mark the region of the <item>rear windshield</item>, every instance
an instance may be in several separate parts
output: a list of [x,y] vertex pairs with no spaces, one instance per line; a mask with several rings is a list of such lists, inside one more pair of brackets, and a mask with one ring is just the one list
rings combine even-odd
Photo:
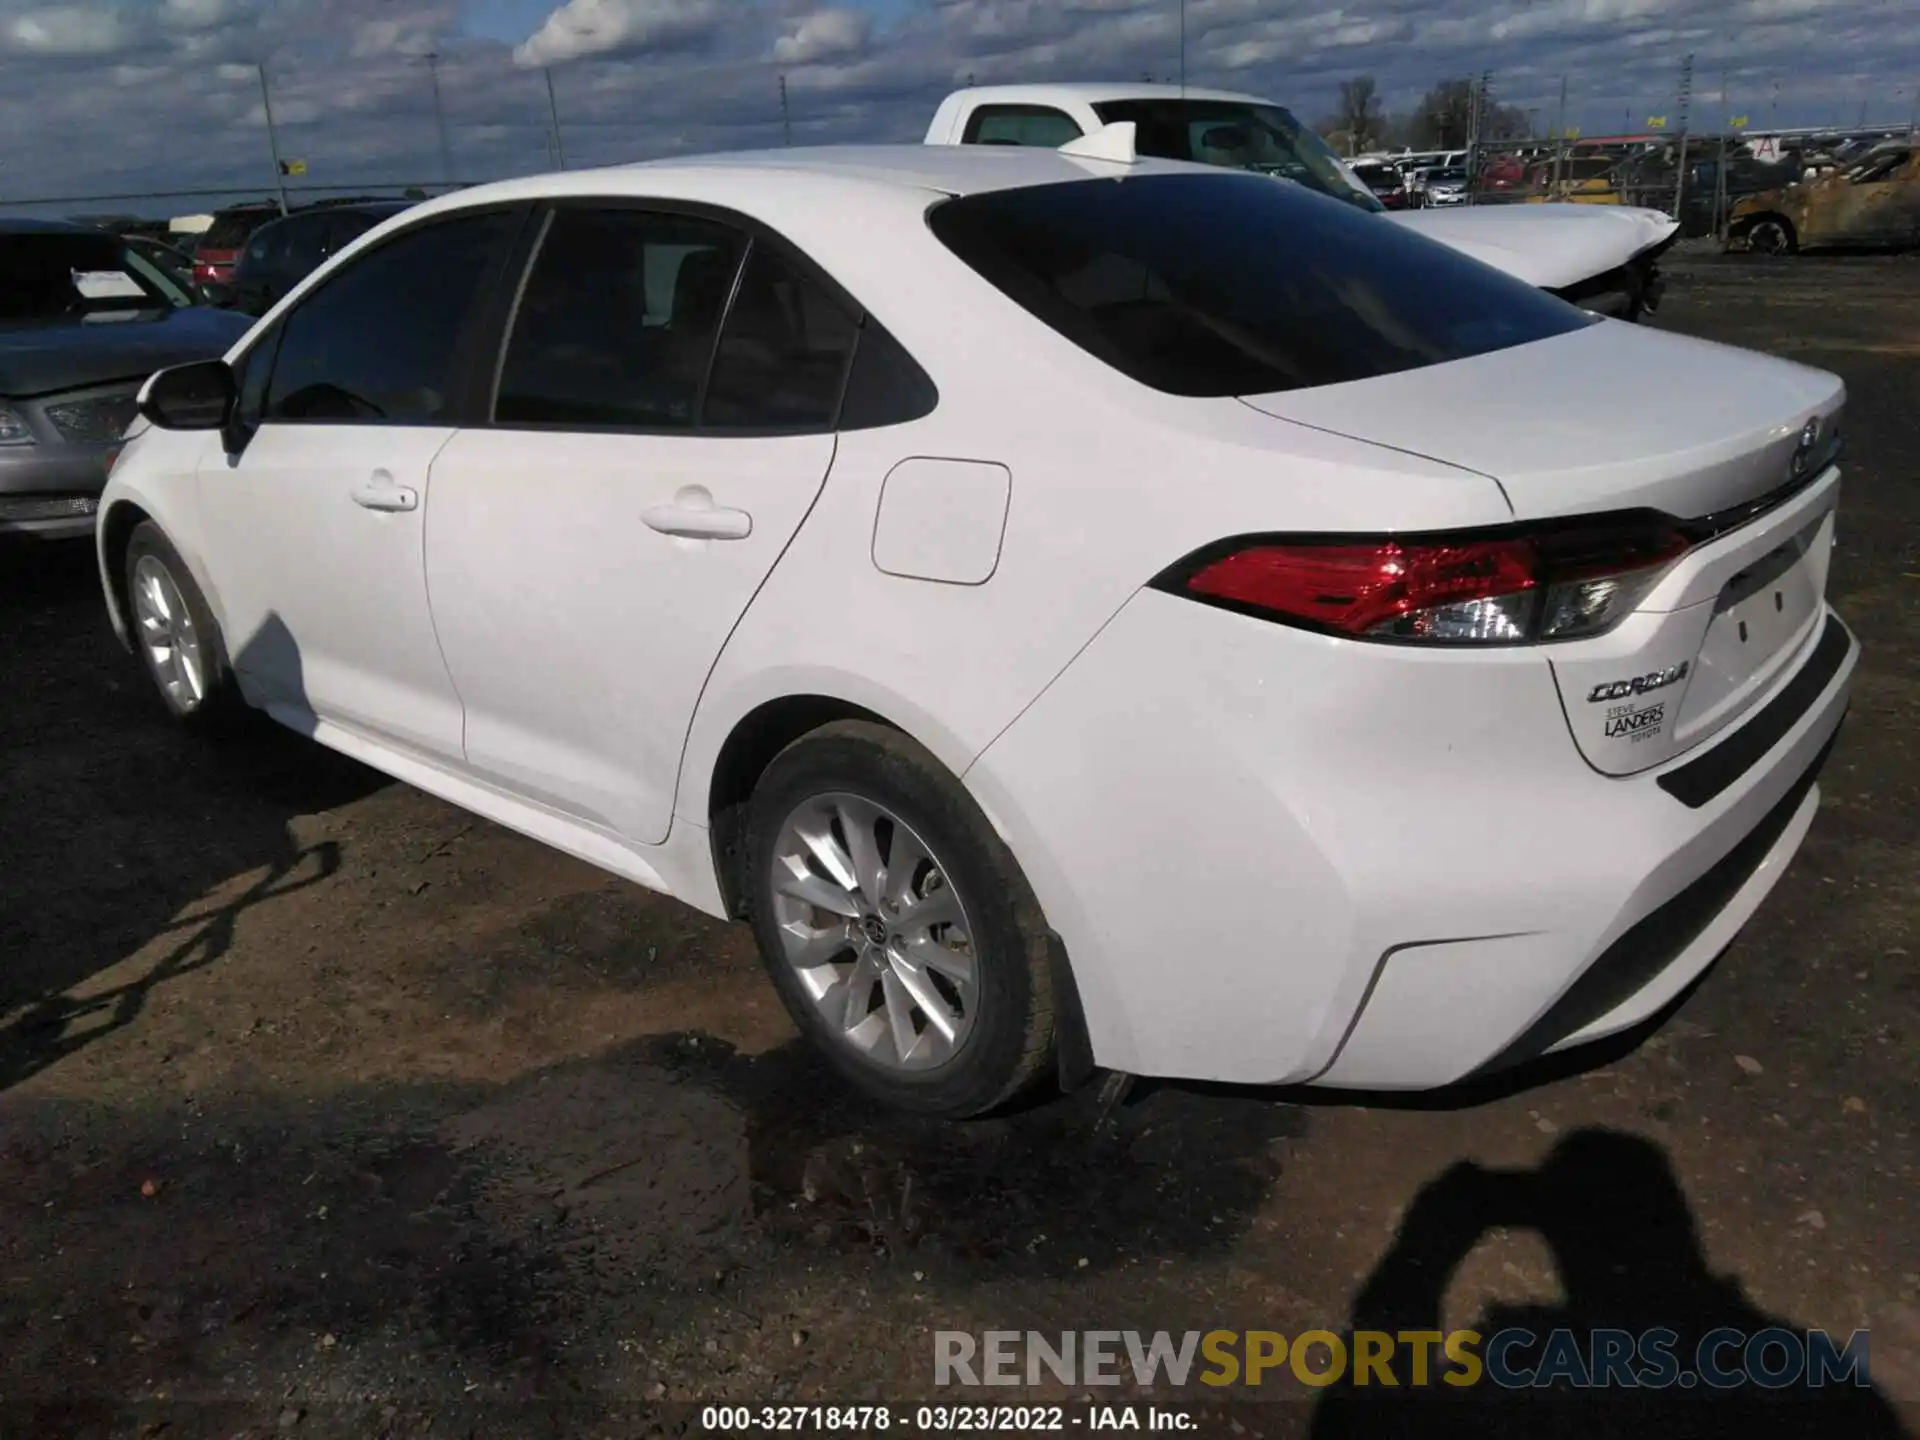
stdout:
[[114,236],[48,231],[0,234],[0,320],[39,321],[95,312],[182,306],[191,301],[183,287]]
[[974,270],[1053,329],[1129,376],[1163,392],[1194,397],[1259,394],[1352,381],[1466,358],[1577,330],[1595,317],[1383,218],[1276,181],[1245,175],[1190,173],[1096,179],[976,194],[939,203],[928,214],[933,233]]
[[1380,201],[1359,182],[1325,141],[1281,106],[1242,101],[1189,100],[1168,98],[1104,102],[1093,107],[1104,124],[1134,122],[1138,154],[1253,171],[1286,179],[1367,210],[1381,210]]
[[216,214],[210,226],[199,238],[198,247],[210,250],[236,250],[243,247],[253,232],[270,221],[279,218],[276,210],[264,209],[259,211],[223,212]]

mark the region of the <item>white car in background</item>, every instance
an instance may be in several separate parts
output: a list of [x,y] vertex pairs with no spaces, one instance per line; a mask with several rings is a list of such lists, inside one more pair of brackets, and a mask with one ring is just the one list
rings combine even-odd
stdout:
[[[1153,84],[1080,83],[974,87],[953,92],[939,105],[923,143],[1057,146],[1117,123],[1132,124],[1139,154],[1244,169],[1284,178],[1372,211],[1594,312],[1631,320],[1658,307],[1663,288],[1657,258],[1678,239],[1679,223],[1657,210],[1623,206],[1543,205],[1466,206],[1464,186],[1457,200],[1435,198],[1390,213],[1313,129],[1270,100],[1237,92]],[[1430,213],[1432,204],[1451,210],[1445,217]]]
[[1425,1088],[1618,1030],[1654,1014],[1707,967],[1776,881],[1809,826],[1858,650],[1823,596],[1836,507],[1839,381],[1794,363],[1597,318],[1346,203],[1223,169],[1113,156],[1113,136],[1056,150],[908,147],[790,150],[532,177],[464,190],[392,218],[299,285],[226,357],[154,376],[106,490],[97,543],[108,611],[175,718],[213,728],[246,705],[411,784],[716,916],[748,920],[793,1019],[847,1077],[886,1103],[952,1116],[984,1111],[1046,1076],[1113,1070],[1221,1081]]
[[[1464,168],[1451,168],[1425,171],[1421,192],[1426,205],[1441,208],[1464,205],[1468,198],[1468,174]],[[1429,233],[1440,239],[1444,232],[1435,232],[1429,229]]]

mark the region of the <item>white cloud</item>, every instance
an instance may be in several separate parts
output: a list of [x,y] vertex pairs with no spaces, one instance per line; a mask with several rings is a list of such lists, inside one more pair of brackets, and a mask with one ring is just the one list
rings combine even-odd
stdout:
[[682,49],[712,36],[721,26],[726,13],[719,0],[569,0],[551,14],[536,33],[514,51],[514,59],[523,66],[545,66],[589,56],[651,49]]
[[437,29],[431,16],[410,16],[402,18],[385,18],[366,21],[351,28],[352,39],[349,52],[352,57],[362,59],[388,55],[412,57],[422,56],[436,47]]
[[2,31],[11,48],[33,54],[52,56],[81,56],[110,54],[127,46],[134,40],[134,28],[120,9],[106,6],[68,6],[30,11],[7,20]]
[[229,0],[164,0],[159,8],[160,18],[163,24],[183,29],[205,29],[221,23],[231,16],[233,7]]
[[870,17],[868,12],[844,9],[823,9],[806,15],[791,23],[774,47],[774,59],[782,64],[802,65],[857,55],[866,49],[870,33]]
[[[322,120],[327,114],[326,108],[314,100],[277,98],[274,104],[273,117],[276,127],[309,124]],[[266,112],[263,105],[257,102],[241,118],[240,124],[249,127],[263,127],[266,122]]]

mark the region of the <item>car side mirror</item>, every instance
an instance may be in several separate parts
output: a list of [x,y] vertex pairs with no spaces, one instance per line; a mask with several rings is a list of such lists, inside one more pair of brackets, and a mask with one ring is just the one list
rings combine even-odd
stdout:
[[219,308],[233,308],[238,298],[237,291],[232,285],[218,281],[202,282],[199,288],[202,299],[209,305]]
[[238,392],[234,374],[225,361],[216,359],[171,367],[152,375],[141,389],[137,402],[139,413],[157,427],[169,430],[220,430],[226,426],[236,407]]

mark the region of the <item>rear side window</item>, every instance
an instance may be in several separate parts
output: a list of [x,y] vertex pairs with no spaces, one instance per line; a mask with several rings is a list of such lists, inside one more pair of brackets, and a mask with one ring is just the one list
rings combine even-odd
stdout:
[[1044,323],[1127,375],[1162,392],[1194,396],[1259,394],[1360,380],[1496,351],[1582,328],[1593,316],[1376,215],[1267,177],[1219,173],[1100,179],[983,193],[941,202],[928,213],[932,231],[962,260]]
[[258,266],[270,263],[277,258],[276,251],[285,245],[285,231],[278,227],[265,227],[253,235],[247,244],[243,257],[249,266]]
[[691,428],[721,321],[746,249],[745,237],[728,226],[697,217],[630,210],[564,210],[556,213],[541,244],[516,312],[500,372],[494,416],[496,424],[657,429]]
[[293,218],[275,228],[284,236],[280,248],[272,257],[274,264],[301,275],[317,266],[326,254],[325,241],[328,229],[328,217],[323,214],[312,214]]
[[857,323],[813,281],[763,243],[755,243],[721,335],[702,416],[703,425],[736,428],[829,429],[835,422],[857,333]]
[[494,212],[441,221],[408,232],[347,264],[290,312],[283,322],[279,352],[267,390],[264,418],[270,421],[423,424],[448,422],[459,365],[461,345],[482,287],[491,281],[503,249],[519,222],[518,213]]
[[214,250],[236,250],[242,247],[256,229],[279,217],[274,211],[262,211],[218,212],[208,229],[200,237],[199,246]]
[[970,117],[963,136],[963,143],[1025,146],[1055,148],[1082,137],[1083,131],[1077,122],[1060,110],[1045,106],[1021,105],[982,106]]

